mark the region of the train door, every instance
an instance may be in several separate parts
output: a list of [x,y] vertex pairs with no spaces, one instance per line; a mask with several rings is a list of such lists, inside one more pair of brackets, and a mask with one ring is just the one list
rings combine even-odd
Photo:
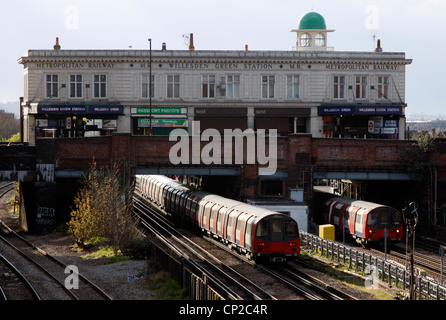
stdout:
[[210,223],[210,218],[212,207],[216,204],[210,201],[204,205],[202,205],[199,207],[203,207],[201,220],[201,224],[204,229],[209,230],[210,230],[210,226],[209,221]]
[[217,221],[219,212],[222,207],[222,205],[216,204],[216,205],[212,207],[210,216],[209,217],[209,221],[208,226],[209,224],[209,230],[214,233],[217,233]]
[[363,237],[363,221],[364,211],[362,210],[358,210],[356,215],[355,224],[355,235],[361,238]]
[[285,227],[284,222],[283,216],[281,215],[272,215],[270,219],[271,219],[271,236],[272,248],[271,253],[278,252],[283,252],[285,248],[284,247],[284,233],[283,231]]
[[253,233],[254,225],[256,218],[255,216],[251,216],[247,221],[247,225],[245,235],[245,246],[247,250],[252,251],[252,249]]
[[344,228],[345,223],[345,219],[344,218],[347,213],[347,217],[348,215],[348,211],[349,205],[345,204],[340,208],[338,220],[338,230],[341,230],[341,232]]
[[232,210],[229,214],[229,216],[227,228],[227,239],[235,243],[236,239],[236,225],[237,219],[240,214],[241,213],[237,210]]
[[236,243],[242,247],[246,247],[245,246],[246,224],[247,220],[252,216],[245,213],[242,213],[242,214],[238,216],[236,228]]
[[334,201],[330,201],[327,206],[327,210],[325,220],[327,223],[331,223],[331,219],[333,207],[338,203]]

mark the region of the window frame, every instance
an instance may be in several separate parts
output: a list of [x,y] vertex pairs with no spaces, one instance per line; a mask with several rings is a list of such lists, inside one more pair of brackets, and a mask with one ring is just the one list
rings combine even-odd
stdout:
[[[390,92],[390,76],[378,76],[377,79],[377,84],[378,90],[377,88],[378,94],[378,99],[383,99],[390,100],[389,94]],[[387,80],[387,83],[384,81]]]
[[155,97],[155,76],[153,73],[151,76],[151,83],[149,78],[151,74],[141,74],[141,98],[146,99],[153,98]]
[[355,99],[363,100],[368,99],[368,76],[364,75],[355,75],[355,89],[354,93],[355,95]]
[[346,98],[346,76],[344,75],[334,75],[333,78],[333,91],[334,89],[333,95],[333,99],[336,100],[345,100]]
[[178,74],[170,74],[166,75],[166,97],[170,99],[177,99],[181,98],[181,76]]
[[201,97],[204,99],[215,99],[216,97],[216,75],[214,74],[207,74],[201,76]]
[[[226,75],[226,98],[229,99],[240,99],[241,97],[241,76],[236,74]],[[232,80],[229,80],[231,76]],[[235,79],[238,78],[238,80]]]
[[[300,77],[299,73],[294,75],[287,75],[286,78],[286,98],[289,99],[300,99]],[[297,94],[296,96],[296,92],[297,90]],[[291,80],[291,81],[288,80],[292,79]]]
[[301,35],[299,41],[300,39],[300,46],[303,47],[311,47],[312,45],[312,37],[310,33],[306,32]]
[[[84,78],[82,74],[70,74],[69,77],[69,98],[82,98],[83,96],[83,80]],[[73,78],[74,76],[74,81],[72,80]],[[79,79],[80,76],[80,81]]]
[[262,84],[261,89],[261,95],[262,99],[275,99],[276,97],[276,75],[262,75],[262,81],[261,79]]
[[[96,98],[106,98],[107,96],[107,74],[94,74],[93,77],[93,97]],[[96,77],[98,77],[98,80],[96,80]]]
[[59,96],[59,75],[57,74],[46,74],[45,77],[45,94],[46,98],[58,98]]
[[322,33],[317,33],[315,37],[315,46],[318,47],[325,47],[326,39],[325,35]]

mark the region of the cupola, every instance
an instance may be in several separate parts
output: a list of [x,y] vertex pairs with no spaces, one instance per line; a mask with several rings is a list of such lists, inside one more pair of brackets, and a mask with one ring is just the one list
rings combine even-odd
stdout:
[[326,24],[325,20],[321,14],[314,12],[309,12],[302,17],[299,22],[298,29],[290,30],[297,33],[297,46],[292,48],[292,50],[303,51],[330,51],[335,49],[331,47],[327,47],[327,36],[328,32],[332,32],[335,30],[329,30],[326,28]]

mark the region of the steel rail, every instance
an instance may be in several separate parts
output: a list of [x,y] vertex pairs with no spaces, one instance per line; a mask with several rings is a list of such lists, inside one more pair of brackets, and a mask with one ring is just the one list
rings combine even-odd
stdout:
[[[269,294],[250,280],[236,271],[232,268],[224,264],[214,256],[206,251],[201,247],[188,238],[186,237],[173,227],[170,221],[161,216],[158,212],[145,204],[144,202],[136,201],[135,204],[141,206],[140,210],[144,211],[145,210],[149,211],[154,217],[153,219],[161,220],[165,227],[161,227],[164,229],[168,228],[167,232],[169,232],[175,240],[192,252],[204,263],[210,268],[211,268],[217,272],[223,274],[225,278],[233,284],[240,288],[248,294],[249,299],[262,300],[259,296],[244,286],[240,284],[240,280],[246,282],[260,291],[269,299],[276,299]],[[234,279],[234,275],[239,278],[240,279]],[[240,300],[243,297],[239,297]],[[231,273],[231,275],[227,273]]]
[[[24,275],[10,262],[7,258],[0,254],[0,260],[8,266],[8,268],[12,270],[16,275],[25,285],[28,289],[35,300],[42,300],[41,296],[39,294],[36,289],[35,289]],[[4,288],[0,288],[1,294],[4,298],[4,300],[8,300],[6,294],[3,289]]]
[[[18,248],[4,238],[5,237],[0,236],[0,239],[7,243],[11,247],[25,258],[27,259],[54,280],[68,293],[76,300],[80,300],[78,296],[71,291],[71,290],[66,288],[64,284],[54,276],[36,261],[29,257]],[[58,265],[65,269],[68,267],[68,266],[53,256],[49,254],[45,251],[31,243],[25,239],[0,220],[0,224],[5,228],[12,234],[28,246],[39,253]],[[79,278],[86,283],[96,292],[102,297],[107,300],[113,300],[110,296],[84,276],[82,274],[78,274]]]

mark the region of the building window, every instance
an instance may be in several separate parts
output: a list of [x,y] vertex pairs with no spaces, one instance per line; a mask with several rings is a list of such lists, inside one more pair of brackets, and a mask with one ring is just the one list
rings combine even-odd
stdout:
[[180,96],[180,76],[178,75],[167,75],[167,98],[179,98]]
[[240,76],[238,75],[228,75],[227,78],[227,82],[226,84],[227,88],[226,93],[226,97],[229,99],[240,99]]
[[300,41],[300,43],[301,47],[310,47],[311,45],[312,39],[310,34],[309,33],[305,33],[301,36]]
[[379,76],[378,79],[378,99],[389,99],[389,89],[390,77],[388,76]]
[[261,188],[260,186],[261,192],[261,196],[276,197],[282,197],[283,195],[283,182],[280,180],[264,180],[260,182]]
[[93,90],[94,90],[93,96],[96,98],[104,98],[106,97],[107,77],[106,75],[94,75],[94,86]]
[[300,97],[300,76],[298,75],[288,75],[287,78],[287,98],[290,99],[296,99]]
[[355,85],[355,98],[358,99],[366,99],[367,97],[367,76],[356,76]]
[[318,33],[315,38],[315,45],[318,47],[324,47],[325,45],[325,38],[324,34],[320,33]]
[[58,75],[46,75],[46,96],[47,98],[51,98],[58,97],[58,90],[59,84]]
[[271,99],[275,98],[275,76],[271,75],[269,76],[262,76],[262,98],[267,99]]
[[345,99],[345,76],[334,76],[334,99]]
[[[149,75],[145,74],[143,74],[142,77],[142,98],[149,98],[149,91],[152,98],[154,98],[155,86],[155,77],[152,73],[151,77],[151,81],[149,81],[150,77]],[[150,89],[149,87],[150,85]]]
[[202,78],[202,97],[205,98],[215,98],[215,87],[216,89],[215,75],[203,75]]
[[81,98],[82,96],[82,92],[83,76],[81,75],[70,75],[70,98]]

